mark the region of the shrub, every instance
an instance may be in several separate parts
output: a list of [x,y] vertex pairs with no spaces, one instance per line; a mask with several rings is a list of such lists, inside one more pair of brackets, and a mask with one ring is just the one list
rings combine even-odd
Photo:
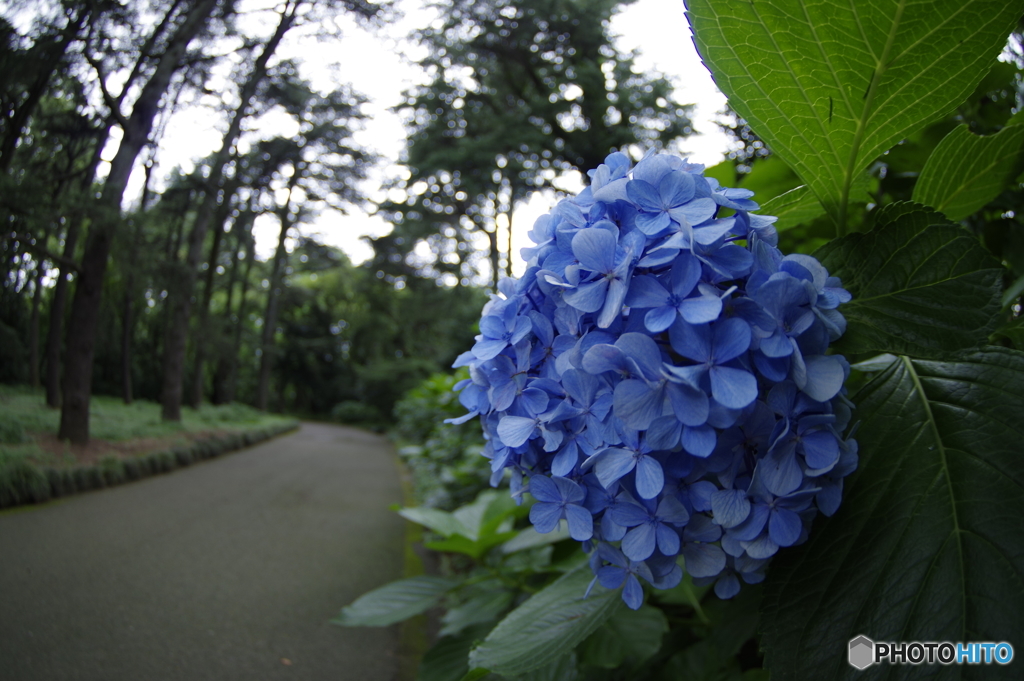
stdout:
[[0,508],[26,503],[47,501],[50,497],[50,486],[46,475],[22,458],[10,457],[0,463]]
[[469,375],[464,369],[454,375],[435,374],[405,395],[395,406],[395,423],[392,434],[400,444],[399,455],[412,473],[415,498],[424,505],[436,508],[451,509],[469,502],[487,485],[490,472],[487,460],[481,455],[483,440],[479,426],[475,424],[445,425],[444,420],[459,415],[463,410],[452,390],[456,382]]
[[375,406],[360,401],[348,400],[336,404],[331,411],[331,420],[343,424],[375,426],[383,420],[381,412]]
[[21,422],[9,419],[7,416],[0,419],[0,444],[21,444],[27,442],[28,440]]
[[123,462],[119,458],[112,456],[102,458],[96,467],[103,480],[104,486],[113,486],[121,483],[126,479],[125,470]]

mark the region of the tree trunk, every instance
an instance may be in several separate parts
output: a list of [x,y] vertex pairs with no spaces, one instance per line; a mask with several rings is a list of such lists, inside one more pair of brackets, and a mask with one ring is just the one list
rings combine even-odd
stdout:
[[120,206],[135,160],[148,138],[163,95],[180,64],[188,45],[199,32],[217,4],[217,0],[201,0],[195,4],[169,40],[167,49],[160,58],[153,74],[142,90],[124,129],[122,141],[114,158],[100,197],[95,205],[76,287],[69,327],[63,402],[59,437],[77,444],[87,444],[89,437],[89,411],[95,339],[102,293],[102,287],[111,245],[120,219]]
[[[250,208],[245,214],[245,221],[239,235],[239,245],[244,239],[246,252],[244,273],[241,278],[238,307],[231,345],[219,358],[217,373],[219,377],[216,384],[220,386],[220,394],[215,396],[215,404],[224,404],[232,402],[236,399],[238,364],[238,359],[241,349],[241,342],[246,312],[246,298],[252,269],[255,258],[254,245],[251,229],[255,216],[250,203]],[[227,312],[230,319],[230,305],[227,305]],[[236,254],[235,265],[238,262]]]
[[239,94],[240,102],[233,115],[231,122],[222,142],[222,146],[213,159],[204,199],[197,213],[189,239],[189,247],[180,289],[170,302],[172,313],[166,342],[163,366],[162,417],[164,421],[181,421],[181,411],[183,372],[188,331],[188,324],[198,265],[206,235],[216,207],[224,167],[241,130],[241,125],[248,112],[249,105],[266,73],[269,60],[287,31],[294,22],[301,0],[287,0],[276,31],[264,47]]
[[[48,329],[45,354],[46,362],[45,388],[47,406],[58,409],[61,405],[60,381],[61,377],[61,349],[63,338],[63,325],[67,300],[69,268],[63,264],[59,264],[59,271],[50,308]],[[73,260],[83,217],[80,211],[75,211],[68,223],[63,256],[68,261]]]
[[214,232],[208,260],[208,267],[205,278],[203,296],[198,312],[197,327],[194,343],[195,352],[192,379],[192,392],[190,402],[191,407],[197,409],[201,406],[203,397],[204,375],[203,371],[208,334],[209,312],[215,280],[216,264],[223,235],[223,225],[231,205],[232,196],[237,189],[238,183],[232,182],[229,190],[224,190],[223,201]]
[[34,287],[30,320],[29,334],[30,356],[30,380],[33,390],[40,387],[39,327],[42,286],[42,280],[44,272],[44,261],[40,261],[37,266],[36,275],[34,281]]
[[278,245],[274,255],[261,341],[260,369],[257,396],[257,409],[267,411],[270,382],[270,377],[273,366],[274,340],[281,288],[287,255],[286,246],[286,239],[290,225],[285,209],[282,213],[281,230]]

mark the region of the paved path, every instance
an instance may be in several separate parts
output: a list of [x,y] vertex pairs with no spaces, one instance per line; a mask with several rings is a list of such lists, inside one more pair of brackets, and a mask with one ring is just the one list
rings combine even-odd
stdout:
[[298,432],[167,475],[34,507],[0,513],[0,680],[5,681],[223,681],[242,680],[393,681],[398,673],[398,629],[348,629],[327,623],[342,607],[363,592],[401,576],[403,520],[387,507],[402,500],[392,450],[385,439],[358,430],[305,423]]

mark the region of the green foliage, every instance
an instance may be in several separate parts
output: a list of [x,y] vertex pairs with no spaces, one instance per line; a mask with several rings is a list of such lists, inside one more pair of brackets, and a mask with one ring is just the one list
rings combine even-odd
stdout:
[[386,626],[419,614],[437,605],[445,594],[459,584],[456,580],[422,575],[397,581],[363,595],[351,604],[345,607],[333,622],[345,626]]
[[[699,50],[734,108],[806,184],[765,203],[763,212],[780,215],[781,240],[819,241],[818,257],[854,296],[843,309],[849,325],[836,350],[850,354],[889,353],[854,365],[856,439],[860,446],[860,469],[848,479],[843,504],[836,516],[817,520],[806,544],[778,554],[769,569],[761,609],[761,645],[773,679],[883,677],[882,667],[859,673],[847,664],[841,650],[858,633],[879,640],[1007,640],[1017,647],[1024,604],[1021,534],[1014,524],[1024,511],[1024,473],[1017,455],[1024,361],[1019,331],[1024,275],[1024,229],[1017,215],[1024,207],[1019,175],[1024,165],[1019,117],[1021,36],[1012,35],[1006,63],[993,61],[1024,11],[1022,2],[809,4],[788,0],[759,3],[690,1],[689,8]],[[836,221],[835,233],[873,229],[830,241],[816,214],[823,209]],[[680,677],[703,678],[697,659],[676,667]],[[984,676],[1014,678],[1009,668],[988,668]],[[854,189],[867,169],[866,198]],[[991,338],[1008,347],[984,347]],[[936,670],[957,678],[961,670]]]
[[1024,144],[1024,125],[1007,126],[994,135],[982,137],[974,134],[966,124],[957,127],[947,135],[929,157],[914,188],[913,201],[934,207],[952,221],[960,220],[976,212],[994,199],[1015,180],[1024,168],[1021,151]]
[[840,234],[845,233],[851,192],[855,179],[880,155],[904,137],[959,105],[979,84],[1024,11],[1021,3],[998,0],[944,1],[913,5],[891,0],[866,5],[832,2],[814,4],[785,0],[752,4],[739,0],[690,0],[688,8],[698,50],[732,105],[769,147],[790,165],[835,219]]
[[[1024,565],[1019,519],[1024,503],[1024,465],[1018,449],[1022,438],[1024,355],[1012,350],[993,348],[967,353],[948,363],[899,358],[857,394],[861,465],[850,485],[843,513],[817,523],[807,545],[781,555],[769,572],[763,609],[763,643],[773,678],[853,678],[857,674],[835,650],[849,632],[868,632],[878,640],[935,641],[991,640],[1023,645],[1024,612],[1021,608],[1020,586]],[[986,668],[985,678],[1016,678],[1015,670]]]
[[941,214],[920,205],[905,203],[889,205],[876,214],[876,227],[868,234],[851,234],[830,243],[816,253],[822,264],[854,294],[854,299],[842,308],[849,324],[847,331],[836,345],[837,350],[849,354],[876,352],[904,353],[919,357],[939,357],[943,354],[983,344],[994,327],[996,314],[1000,307],[1001,272],[998,264],[968,231],[947,221]]
[[465,411],[452,388],[458,381],[468,377],[467,371],[462,369],[454,374],[435,374],[407,393],[395,406],[395,418],[392,434],[400,445],[399,454],[413,476],[414,496],[420,503],[433,508],[452,509],[474,498],[488,483],[490,472],[488,461],[481,454],[484,443],[479,425],[475,422],[453,425],[443,423],[445,419],[461,416]]
[[516,676],[539,669],[558,660],[584,640],[623,606],[618,592],[595,585],[587,599],[582,596],[594,576],[584,564],[574,570],[567,573],[525,602],[507,617],[469,655],[470,668],[484,668],[505,676]]

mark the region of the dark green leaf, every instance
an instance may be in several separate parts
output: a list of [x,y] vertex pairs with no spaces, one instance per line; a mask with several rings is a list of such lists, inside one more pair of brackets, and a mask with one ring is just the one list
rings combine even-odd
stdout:
[[503,587],[495,580],[490,580],[473,586],[469,596],[464,602],[454,607],[449,604],[449,608],[442,619],[444,625],[440,633],[444,636],[457,634],[468,626],[481,623],[496,621],[512,604],[515,594],[507,588]]
[[1009,341],[1015,349],[1024,351],[1024,317],[1017,317],[999,327],[993,334],[994,339],[1005,339]]
[[475,535],[471,537],[472,531],[452,514],[441,510],[427,507],[413,507],[409,508],[402,508],[398,512],[402,517],[426,527],[446,537],[458,535],[475,539]]
[[614,669],[628,662],[634,665],[643,662],[655,654],[661,648],[662,638],[669,628],[666,616],[660,609],[644,604],[639,610],[634,611],[627,608],[619,609],[609,620],[582,643],[579,649],[582,661],[590,665]]
[[803,185],[779,195],[763,204],[759,213],[778,217],[776,228],[780,230],[784,230],[799,224],[807,223],[824,214],[825,209],[809,187]]
[[468,629],[457,635],[441,637],[424,655],[418,670],[416,681],[448,681],[465,678],[481,678],[490,673],[485,670],[474,670],[478,675],[472,677],[468,667],[468,654],[474,642],[485,636],[489,629],[489,626],[477,626]]
[[830,273],[841,278],[844,287],[852,293],[854,299],[840,308],[848,322],[848,329],[835,348],[847,354],[878,352],[937,358],[945,353],[983,345],[995,324],[998,311],[1002,269],[971,234],[931,210],[917,204],[901,203],[888,206],[877,214],[875,229],[865,234],[852,234],[832,242],[817,251],[816,255]]
[[621,602],[620,592],[605,589],[597,583],[587,599],[582,598],[593,576],[585,565],[563,576],[512,611],[470,655],[470,664],[474,667],[483,667],[506,676],[517,676],[552,663],[587,637],[612,615]]
[[1024,142],[1024,125],[1012,125],[993,135],[983,136],[974,135],[966,124],[957,127],[946,136],[930,156],[914,188],[913,201],[936,208],[954,222],[963,219],[986,205],[1012,183],[1022,169],[1022,146]]
[[393,582],[365,594],[343,608],[340,615],[331,622],[345,626],[386,626],[423,612],[437,604],[445,593],[459,585],[459,581],[431,576],[422,575]]
[[780,158],[788,162],[843,227],[853,181],[873,160],[911,132],[951,110],[973,91],[988,71],[1024,10],[1022,2],[999,0],[937,0],[925,3],[885,0],[868,3],[827,1],[812,3],[795,0],[688,0],[688,15],[698,50],[734,109]]
[[[875,667],[859,673],[846,662],[846,643],[859,634],[877,641],[1008,641],[1019,651],[1024,643],[1024,456],[1020,455],[1024,432],[1024,353],[1000,348],[986,348],[944,363],[901,358],[856,394],[861,467],[848,481],[845,500],[835,517],[815,520],[808,543],[789,551],[781,551],[769,569],[762,607],[762,645],[773,680],[820,678],[878,679],[896,674],[895,668]],[[919,668],[921,678],[1019,678],[1021,670],[992,664],[983,669],[954,666]]]
[[563,520],[560,520],[556,529],[546,533],[540,533],[532,526],[521,531],[514,537],[502,545],[502,553],[509,554],[528,549],[551,544],[564,540],[570,539],[567,523]]

